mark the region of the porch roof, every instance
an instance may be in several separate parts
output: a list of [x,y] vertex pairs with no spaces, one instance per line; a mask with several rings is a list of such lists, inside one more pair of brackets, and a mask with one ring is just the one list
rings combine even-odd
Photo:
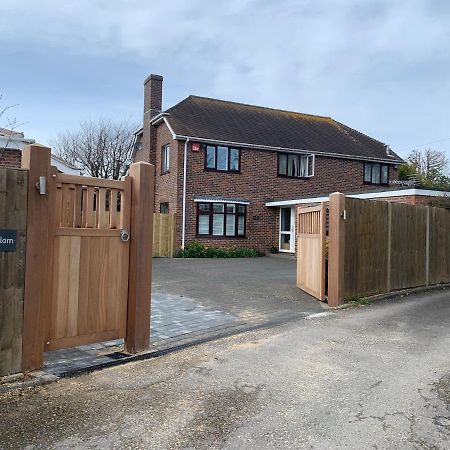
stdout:
[[[407,189],[403,189],[362,192],[356,193],[346,193],[345,195],[349,197],[363,199],[389,198],[393,197],[416,196],[441,197],[450,197],[450,192],[448,191],[431,190],[416,188],[409,188]],[[266,207],[282,207],[293,206],[301,204],[317,203],[329,201],[329,196],[327,196],[305,197],[294,199],[270,201],[266,202]]]

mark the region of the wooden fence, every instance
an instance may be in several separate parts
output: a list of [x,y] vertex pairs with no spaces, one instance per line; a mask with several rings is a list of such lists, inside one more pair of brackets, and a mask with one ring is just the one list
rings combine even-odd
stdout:
[[328,268],[329,274],[328,301],[331,306],[336,306],[349,299],[414,287],[450,282],[450,210],[391,202],[355,199],[337,193],[330,196],[330,235]]
[[12,252],[0,252],[0,376],[21,371],[22,347],[23,303],[25,271],[25,251],[27,196],[27,171],[0,167],[0,229],[12,229],[17,231],[17,243],[16,250]]
[[153,218],[153,257],[173,257],[175,250],[176,217],[175,213],[161,214],[163,213],[154,213]]

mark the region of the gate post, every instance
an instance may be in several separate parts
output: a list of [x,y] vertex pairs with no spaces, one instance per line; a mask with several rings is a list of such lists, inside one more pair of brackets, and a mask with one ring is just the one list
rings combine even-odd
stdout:
[[140,162],[130,165],[129,175],[132,180],[131,187],[131,221],[129,266],[127,330],[125,341],[125,348],[129,353],[136,353],[147,350],[150,344],[151,283],[152,275],[152,253],[154,198],[154,166],[145,162]]
[[[47,285],[50,267],[48,267],[50,200],[48,193],[48,187],[51,182],[51,149],[40,145],[27,145],[22,153],[22,168],[28,169],[28,197],[27,220],[27,240],[26,247],[23,336],[22,372],[30,371],[41,368],[43,364],[43,357],[45,333],[47,295]],[[41,194],[37,187],[40,180],[41,192],[44,192],[44,184],[46,184],[47,192]]]
[[344,303],[344,283],[345,243],[345,194],[338,193],[332,193],[329,197],[329,248],[328,271],[328,302],[329,306],[334,307],[338,306]]

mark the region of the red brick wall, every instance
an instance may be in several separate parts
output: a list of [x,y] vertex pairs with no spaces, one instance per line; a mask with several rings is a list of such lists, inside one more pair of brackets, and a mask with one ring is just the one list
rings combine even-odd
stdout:
[[[308,196],[327,195],[332,192],[339,191],[344,193],[364,190],[379,189],[379,186],[363,185],[363,161],[327,158],[316,156],[315,176],[306,180],[277,177],[277,153],[272,151],[241,149],[241,174],[204,172],[204,151],[192,152],[190,143],[188,149],[188,176],[186,204],[186,243],[196,239],[207,245],[253,247],[267,252],[272,246],[278,246],[279,208],[266,208],[265,203],[271,200],[283,200]],[[182,201],[184,141],[173,140],[171,133],[163,122],[156,129],[156,162],[155,212],[159,212],[160,203],[169,202],[169,212],[177,212],[177,246],[181,246],[182,222]],[[196,205],[193,198],[202,195],[245,198],[250,202],[247,209],[246,238],[205,238],[196,236]],[[161,147],[166,144],[170,144],[171,150],[170,173],[161,175]],[[390,179],[398,179],[398,172],[391,167],[389,175]]]
[[[156,158],[155,169],[156,173],[155,202],[155,212],[159,212],[160,208],[160,203],[169,203],[169,212],[177,212],[178,202],[178,197],[177,188],[179,181],[178,172],[182,166],[183,152],[178,150],[179,142],[173,139],[171,133],[165,125],[157,127],[156,132],[156,149],[155,154]],[[161,174],[161,147],[168,144],[170,145],[170,167],[169,172],[165,174]],[[182,189],[182,183],[179,188]],[[181,159],[181,164],[178,160]]]
[[12,168],[20,168],[21,166],[21,156],[22,154],[20,150],[12,149],[0,149],[0,166],[4,166]]
[[378,200],[382,200],[386,201],[406,203],[416,205],[427,205],[431,202],[441,199],[440,197],[436,197],[416,195],[412,195],[410,196],[392,197],[376,199]]

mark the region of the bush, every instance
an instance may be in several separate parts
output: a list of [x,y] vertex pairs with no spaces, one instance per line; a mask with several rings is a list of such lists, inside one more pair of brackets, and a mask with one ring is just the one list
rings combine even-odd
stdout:
[[233,248],[211,247],[207,247],[196,241],[187,244],[184,250],[180,250],[177,255],[178,258],[236,258],[253,257],[264,256],[264,253],[252,248]]

